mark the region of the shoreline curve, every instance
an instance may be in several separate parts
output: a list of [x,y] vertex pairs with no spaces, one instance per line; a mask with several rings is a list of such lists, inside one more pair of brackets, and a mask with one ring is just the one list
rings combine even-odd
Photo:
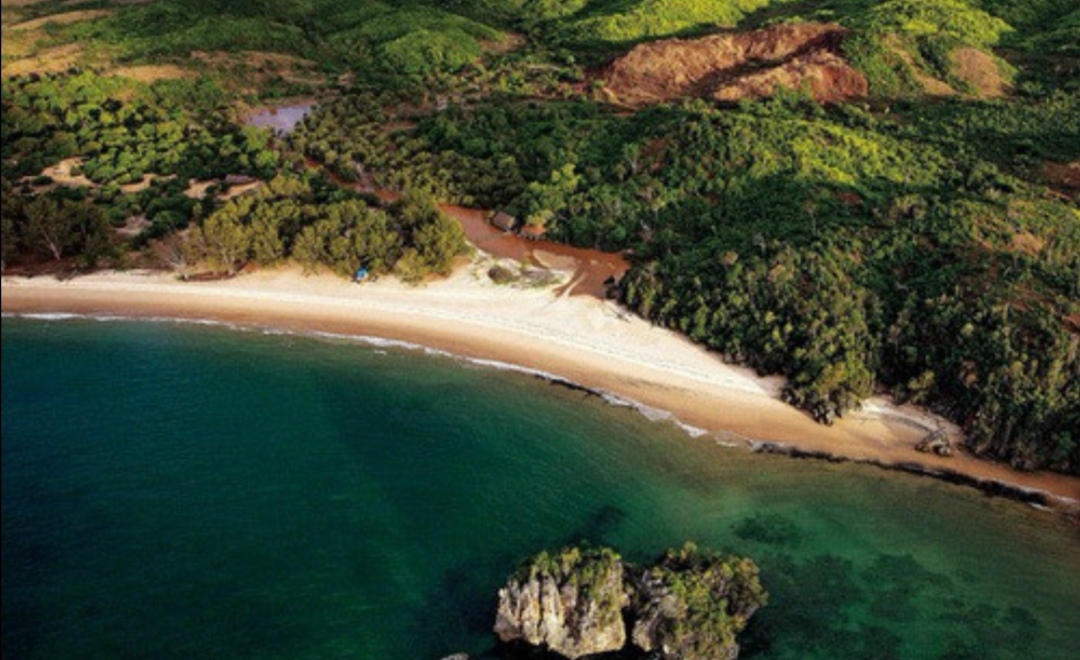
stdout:
[[1080,478],[1049,472],[1022,472],[959,452],[950,459],[915,451],[914,445],[935,430],[958,439],[960,430],[945,420],[913,406],[899,406],[881,397],[870,398],[861,410],[826,428],[780,399],[781,378],[759,376],[749,369],[731,365],[674,332],[656,327],[611,302],[584,296],[559,295],[552,289],[496,285],[484,276],[487,264],[481,259],[457,270],[450,278],[414,288],[389,278],[359,285],[332,275],[304,276],[293,266],[258,271],[227,280],[207,282],[180,281],[175,275],[159,271],[104,271],[62,280],[49,276],[2,278],[2,313],[21,315],[64,314],[140,319],[211,321],[243,327],[360,339],[368,338],[440,352],[496,368],[511,368],[559,385],[580,389],[677,424],[690,434],[735,439],[754,451],[833,461],[850,461],[932,477],[1080,517]]

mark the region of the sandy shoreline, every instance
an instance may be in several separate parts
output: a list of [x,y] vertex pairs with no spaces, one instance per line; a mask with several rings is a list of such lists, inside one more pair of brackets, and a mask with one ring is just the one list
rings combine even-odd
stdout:
[[67,313],[219,320],[251,326],[375,336],[407,341],[475,359],[492,360],[542,372],[675,415],[678,420],[721,441],[759,441],[794,447],[800,451],[880,464],[955,473],[975,481],[993,481],[1047,494],[1055,508],[1080,511],[1080,479],[1052,473],[1026,473],[964,455],[943,458],[915,451],[913,447],[924,435],[937,429],[956,434],[953,426],[916,408],[895,406],[883,399],[871,399],[862,411],[825,428],[779,400],[780,379],[759,377],[750,370],[730,365],[672,332],[656,328],[611,303],[584,296],[555,295],[554,290],[493,285],[484,275],[485,266],[475,264],[458,270],[451,278],[414,289],[390,279],[358,285],[335,276],[302,276],[294,268],[262,271],[219,282],[181,282],[173,274],[143,271],[103,272],[70,279],[5,277],[2,282],[2,310],[6,313]]

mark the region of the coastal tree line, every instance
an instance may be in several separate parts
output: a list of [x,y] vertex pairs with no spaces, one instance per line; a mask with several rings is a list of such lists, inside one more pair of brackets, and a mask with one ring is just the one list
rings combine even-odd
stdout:
[[791,93],[769,101],[718,108],[699,102],[624,115],[590,102],[539,103],[515,101],[441,111],[388,131],[385,116],[393,101],[373,96],[331,103],[308,118],[291,140],[308,158],[324,159],[324,147],[332,144],[335,171],[362,172],[379,186],[416,182],[444,199],[502,209],[545,226],[548,236],[581,245],[629,251],[634,266],[619,287],[620,299],[644,316],[681,332],[736,361],[788,377],[784,397],[826,423],[846,414],[877,389],[930,406],[964,426],[972,450],[1028,467],[1080,470],[1080,368],[1075,321],[1080,293],[1080,227],[1076,205],[1035,183],[1033,163],[1076,151],[1080,94],[1062,91],[1049,98],[911,106],[887,116],[851,106],[824,108]]
[[[294,257],[309,269],[321,263],[347,274],[359,263],[412,278],[443,270],[461,244],[434,210],[433,198],[501,209],[544,228],[551,239],[629,252],[634,265],[616,293],[639,313],[760,370],[788,376],[787,398],[826,423],[845,414],[876,388],[931,406],[965,426],[973,450],[1024,466],[1080,471],[1077,323],[1080,294],[1080,226],[1075,196],[1046,189],[1038,176],[1045,162],[1064,162],[1080,153],[1080,92],[1055,54],[1073,52],[1061,39],[1069,24],[1052,25],[1062,4],[1049,0],[1027,10],[1010,1],[956,2],[955,20],[974,21],[975,30],[917,34],[925,3],[799,3],[791,11],[813,13],[829,4],[871,45],[860,62],[870,76],[885,37],[896,32],[932,70],[955,44],[1008,43],[1036,63],[1015,73],[1013,98],[922,103],[908,87],[868,104],[821,107],[792,94],[722,107],[695,102],[628,113],[590,101],[541,99],[505,93],[439,110],[410,106],[408,94],[350,90],[319,107],[286,141],[237,125],[228,114],[229,98],[211,82],[183,80],[144,85],[76,72],[3,81],[3,177],[3,221],[5,265],[32,252],[45,259],[123,260],[110,229],[142,215],[150,224],[131,245],[165,245],[175,258],[211,257],[221,269]],[[589,47],[553,37],[564,21],[639,14],[608,5],[548,12],[540,2],[498,13],[498,21],[527,21],[531,34],[585,57]],[[340,178],[411,193],[403,204],[388,208],[303,174],[306,157]],[[39,174],[44,166],[75,156],[90,186],[56,186]],[[254,195],[225,199],[229,173],[270,183]],[[215,182],[200,200],[185,194],[189,177]],[[478,0],[461,5],[470,16],[492,6]],[[65,219],[58,233],[37,220],[45,216]]]
[[200,258],[208,257],[220,267],[230,271],[249,261],[264,266],[276,265],[291,257],[308,272],[314,272],[320,264],[344,276],[353,276],[361,267],[372,275],[393,273],[407,282],[418,282],[431,275],[449,275],[455,258],[468,251],[462,227],[440,211],[433,196],[413,192],[386,207],[357,195],[334,189],[327,194],[303,178],[279,175],[253,194],[240,196],[228,201],[180,238],[179,249]]

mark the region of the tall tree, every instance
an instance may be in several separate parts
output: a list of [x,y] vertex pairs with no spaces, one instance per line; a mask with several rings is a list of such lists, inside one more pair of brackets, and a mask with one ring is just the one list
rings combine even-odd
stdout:
[[230,273],[236,272],[239,263],[248,256],[251,244],[251,233],[249,228],[242,223],[238,215],[227,207],[207,217],[204,222],[202,230],[202,236],[207,248],[209,256],[221,267]]
[[29,245],[58,261],[62,259],[67,249],[72,246],[76,238],[75,228],[61,212],[59,204],[55,200],[45,197],[39,197],[26,205],[25,210],[27,223],[26,228],[26,240]]

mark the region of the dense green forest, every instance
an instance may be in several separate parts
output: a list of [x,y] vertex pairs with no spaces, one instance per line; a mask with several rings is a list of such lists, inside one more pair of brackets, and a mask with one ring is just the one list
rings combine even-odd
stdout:
[[[76,255],[81,265],[92,266],[105,260],[123,261],[125,253],[110,237],[110,226],[123,226],[130,217],[145,219],[145,226],[130,247],[151,245],[173,265],[193,266],[205,258],[227,273],[248,262],[267,265],[292,257],[310,270],[320,263],[348,276],[364,266],[373,274],[395,273],[408,281],[419,281],[431,273],[448,274],[453,258],[467,251],[461,227],[440,213],[431,195],[409,194],[390,207],[332,185],[301,167],[290,167],[272,145],[269,131],[236,125],[215,105],[222,92],[201,83],[168,82],[134,87],[127,81],[81,73],[4,79],[3,150],[3,235],[4,263],[26,252],[59,261],[66,255]],[[77,185],[58,185],[47,175],[34,175],[46,165],[73,158],[77,164],[71,171]],[[231,180],[241,183],[263,180],[267,183],[250,195],[224,196]],[[202,197],[193,193],[193,183],[202,180],[211,184]],[[176,234],[194,220],[198,223],[187,232]]]
[[[788,375],[787,398],[825,422],[848,412],[880,382],[902,400],[926,403],[964,424],[973,448],[1024,465],[1075,466],[1079,403],[1076,317],[1080,293],[1080,224],[1076,206],[1018,178],[1032,162],[1077,153],[1080,107],[1075,93],[1029,103],[946,104],[912,110],[901,124],[852,107],[825,109],[795,96],[723,110],[700,103],[621,116],[590,102],[498,105],[439,114],[406,133],[380,134],[377,110],[364,123],[364,104],[352,99],[328,106],[308,119],[292,141],[312,157],[326,158],[321,143],[336,145],[333,158],[375,169],[379,183],[424,186],[445,199],[509,209],[529,221],[544,223],[550,235],[578,244],[632,251],[634,266],[619,288],[623,301],[642,314],[761,371]],[[350,119],[364,127],[335,132]],[[984,139],[997,130],[1001,140]]]
[[[132,5],[106,2],[66,3],[47,1],[5,10],[5,40],[16,34],[8,24],[74,10],[109,9],[91,20],[47,23],[21,55],[37,57],[74,42],[86,44],[73,68],[3,77],[3,257],[5,266],[74,260],[81,265],[130,263],[153,257],[189,269],[202,259],[223,270],[288,259],[349,274],[361,265],[413,281],[447,270],[465,247],[459,228],[437,212],[436,200],[508,211],[556,240],[629,253],[633,266],[613,293],[637,313],[760,371],[786,375],[785,398],[827,424],[879,389],[933,409],[962,424],[972,451],[1023,467],[1080,472],[1080,224],[1076,189],[1045,173],[1080,159],[1080,12],[1067,0],[591,0],[470,0],[388,3],[363,0],[168,0]],[[868,99],[823,107],[794,90],[728,104],[693,99],[631,111],[605,103],[598,75],[608,61],[642,40],[808,20],[839,22],[849,30],[841,52],[870,82]],[[286,93],[315,93],[320,105],[287,137],[240,125],[236,108]],[[303,77],[254,71],[192,54],[267,51],[303,60]],[[195,66],[201,75],[140,82],[108,71],[117,64]],[[390,207],[340,187],[318,172],[408,194]],[[59,185],[43,172],[64,159],[74,159],[76,182]],[[256,193],[234,196],[227,193],[240,179],[264,182]],[[1007,93],[983,93],[972,62]],[[115,237],[134,217],[146,221],[125,244]],[[210,184],[205,196],[189,195],[192,181]]]

